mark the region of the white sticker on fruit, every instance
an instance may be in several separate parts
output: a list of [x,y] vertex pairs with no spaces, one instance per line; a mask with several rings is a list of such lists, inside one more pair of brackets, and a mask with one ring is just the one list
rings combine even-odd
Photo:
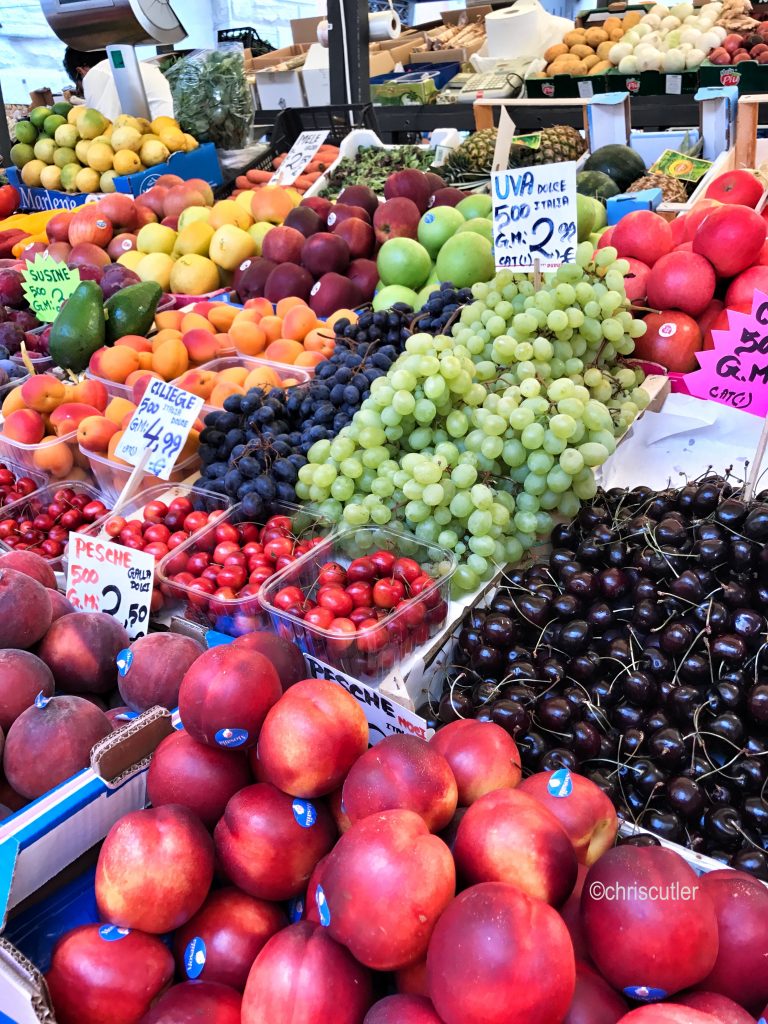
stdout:
[[313,296],[319,291],[321,286],[319,281],[313,285],[313,286],[310,291],[310,295]]
[[566,162],[503,171],[492,174],[493,244],[496,268],[529,272],[537,266],[542,271],[552,270],[575,259],[577,240],[576,209],[576,162]]
[[571,795],[573,791],[573,781],[570,771],[566,768],[555,770],[551,775],[547,785],[549,794],[558,798],[563,798]]
[[147,389],[131,419],[115,451],[115,455],[134,466],[138,466],[148,449],[151,454],[146,464],[146,473],[167,481],[203,406],[204,399],[154,377]]
[[51,698],[44,695],[43,691],[40,691],[36,697],[34,701],[35,706],[39,709],[45,708],[50,701]]
[[69,533],[69,554],[66,589],[66,597],[77,611],[106,613],[111,615],[124,626],[132,640],[145,635],[148,631],[149,616],[155,567],[155,560],[151,554],[74,532]]
[[186,974],[188,979],[193,980],[197,979],[202,973],[205,966],[207,954],[205,942],[201,937],[195,936],[187,945],[184,952],[184,965]]
[[293,813],[296,821],[303,828],[309,828],[313,826],[317,819],[317,813],[315,808],[311,802],[303,799],[295,798],[292,804]]
[[668,322],[661,325],[658,329],[658,334],[663,337],[672,337],[677,331],[677,325],[674,323]]
[[223,728],[216,732],[215,737],[216,743],[221,746],[230,748],[242,746],[248,739],[249,734],[247,730],[230,728]]
[[121,677],[125,677],[130,669],[133,659],[133,652],[127,648],[120,651],[117,656],[116,661],[118,672]]
[[667,993],[665,990],[648,986],[640,985],[642,986],[629,986],[624,988],[624,994],[635,1000],[648,1003],[657,1001],[667,998]]
[[130,933],[130,929],[118,927],[107,923],[99,928],[99,935],[104,941],[111,942],[118,941],[126,937]]
[[327,928],[330,924],[331,916],[324,891],[321,885],[318,884],[315,895],[315,901],[321,925]]
[[269,184],[273,184],[288,186],[293,184],[306,168],[327,138],[328,129],[312,131],[305,131],[301,133],[271,178]]
[[332,211],[329,215],[327,219],[327,226],[332,227],[336,223],[337,217],[336,213]]

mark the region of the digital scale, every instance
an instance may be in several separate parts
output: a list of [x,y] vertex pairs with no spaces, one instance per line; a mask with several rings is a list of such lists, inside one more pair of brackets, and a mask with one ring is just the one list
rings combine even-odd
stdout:
[[524,73],[529,61],[506,60],[497,62],[496,67],[491,71],[462,73],[454,77],[448,84],[442,94],[444,98],[438,102],[450,102],[473,103],[480,98],[509,98],[518,94],[522,87]]
[[122,109],[133,116],[149,118],[149,107],[134,47],[143,44],[171,45],[187,37],[186,31],[170,5],[170,0],[41,0],[43,13],[52,29],[63,42],[76,49],[84,51],[106,49]]

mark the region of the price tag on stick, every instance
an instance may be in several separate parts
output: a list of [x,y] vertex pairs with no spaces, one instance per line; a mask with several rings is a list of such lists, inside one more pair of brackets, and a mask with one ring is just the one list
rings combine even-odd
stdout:
[[148,449],[151,453],[146,462],[146,471],[150,474],[169,481],[173,467],[203,406],[203,399],[190,393],[158,379],[153,379],[131,419],[115,451],[116,456],[137,467]]
[[154,558],[151,554],[72,531],[69,536],[69,546],[66,597],[78,611],[101,612],[113,615],[125,628],[132,640],[147,633],[155,567]]
[[270,180],[269,184],[277,184],[287,186],[292,185],[306,168],[324,142],[328,134],[328,129],[302,132]]
[[52,323],[56,318],[64,302],[73,294],[80,282],[79,270],[68,268],[64,263],[53,260],[47,253],[37,253],[33,262],[28,264],[22,275],[24,293],[33,311],[41,322]]
[[563,264],[574,262],[577,242],[576,173],[575,161],[501,171],[492,174],[493,242],[496,268],[531,272],[537,261],[541,271],[553,270]]

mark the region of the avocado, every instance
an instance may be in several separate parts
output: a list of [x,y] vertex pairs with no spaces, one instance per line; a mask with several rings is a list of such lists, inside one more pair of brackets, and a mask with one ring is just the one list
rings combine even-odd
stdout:
[[154,282],[143,282],[128,286],[115,293],[106,303],[104,307],[107,316],[106,329],[106,343],[109,347],[126,335],[145,336],[152,326],[156,310],[163,293],[160,285]]
[[55,364],[78,373],[86,369],[92,354],[105,343],[105,324],[102,289],[95,281],[82,281],[61,309],[52,326],[49,343],[50,354]]

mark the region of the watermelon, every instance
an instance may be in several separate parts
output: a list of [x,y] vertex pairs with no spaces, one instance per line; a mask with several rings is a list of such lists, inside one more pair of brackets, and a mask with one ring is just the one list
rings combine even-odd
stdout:
[[576,182],[578,193],[595,198],[603,202],[609,198],[618,194],[620,190],[614,181],[606,174],[600,171],[582,171],[577,176]]
[[598,149],[589,156],[583,166],[583,171],[599,171],[611,178],[618,187],[618,192],[623,192],[637,179],[646,173],[646,167],[641,157],[627,145],[609,144]]

